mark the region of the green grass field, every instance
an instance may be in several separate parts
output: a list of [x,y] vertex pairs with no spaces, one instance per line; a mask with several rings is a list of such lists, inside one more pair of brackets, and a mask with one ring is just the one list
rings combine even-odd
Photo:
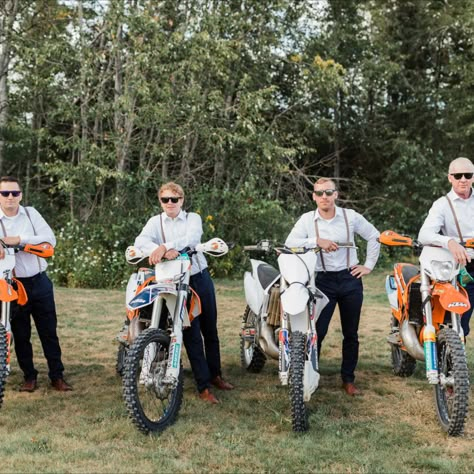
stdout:
[[[233,392],[217,393],[222,403],[216,406],[206,405],[197,398],[189,365],[185,359],[185,389],[183,405],[176,423],[159,436],[144,436],[137,431],[127,417],[121,395],[121,381],[115,374],[116,347],[113,340],[124,319],[124,291],[57,289],[56,294],[60,324],[60,334],[67,379],[76,389],[70,393],[57,393],[49,387],[46,365],[36,336],[34,337],[40,388],[33,394],[19,393],[17,389],[22,379],[13,356],[13,372],[7,382],[5,397],[0,413],[0,453],[2,461],[0,472],[136,473],[259,472],[363,472],[472,472],[474,468],[474,424],[470,415],[463,438],[448,438],[441,430],[436,418],[432,390],[425,381],[421,363],[411,379],[398,379],[391,374],[389,347],[385,340],[389,323],[389,310],[384,295],[384,275],[376,272],[365,279],[366,296],[361,325],[361,347],[357,381],[363,395],[352,400],[341,391],[339,375],[341,333],[336,315],[322,353],[320,387],[310,402],[310,430],[302,436],[292,432],[287,388],[278,386],[277,361],[268,361],[262,373],[257,375],[243,372],[240,367],[239,342],[240,319],[246,305],[240,282],[218,281],[219,326],[224,376],[237,385]],[[474,360],[472,352],[469,357],[471,380],[473,375]]]

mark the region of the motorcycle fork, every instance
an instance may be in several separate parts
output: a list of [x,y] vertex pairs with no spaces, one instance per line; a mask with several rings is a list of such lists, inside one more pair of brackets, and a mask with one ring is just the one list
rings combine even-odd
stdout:
[[439,382],[438,362],[437,351],[436,332],[433,323],[433,319],[431,289],[431,281],[421,267],[421,282],[420,289],[422,300],[422,307],[425,323],[423,329],[423,345],[425,357],[425,367],[427,380],[431,384],[438,384]]
[[11,350],[10,352],[12,336],[10,323],[11,307],[11,302],[2,301],[1,306],[1,322],[5,328],[7,339],[7,358],[6,362],[7,364],[7,368],[9,368],[10,361],[11,355]]
[[[290,360],[289,359],[289,341],[288,337],[289,333],[288,316],[281,307],[280,329],[279,334],[279,377],[281,385],[285,386],[288,385],[289,375],[288,371],[289,371]],[[287,285],[283,278],[281,280],[281,293],[287,288]]]
[[308,327],[307,340],[307,358],[311,363],[312,366],[315,371],[319,372],[319,365],[317,349],[317,341],[318,341],[316,329],[316,320],[315,315],[316,309],[316,305],[314,300],[310,299],[308,306],[309,323]]
[[184,317],[187,310],[187,301],[190,289],[189,286],[189,272],[178,286],[178,293],[174,310],[172,332],[170,336],[170,341],[168,361],[165,378],[165,381],[169,383],[177,383],[181,367],[180,363],[183,341],[183,335],[182,330]]

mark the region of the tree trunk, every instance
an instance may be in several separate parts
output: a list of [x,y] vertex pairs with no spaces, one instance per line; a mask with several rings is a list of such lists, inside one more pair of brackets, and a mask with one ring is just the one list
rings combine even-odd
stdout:
[[18,5],[18,0],[4,0],[0,5],[0,93],[0,174],[3,173],[4,165],[4,145],[5,147],[4,134],[8,119],[8,70],[10,58],[10,36]]

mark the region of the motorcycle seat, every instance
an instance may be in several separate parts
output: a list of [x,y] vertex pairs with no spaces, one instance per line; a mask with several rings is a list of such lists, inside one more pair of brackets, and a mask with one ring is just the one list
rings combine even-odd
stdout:
[[278,278],[280,274],[278,270],[277,270],[272,266],[266,263],[262,263],[264,264],[259,265],[257,271],[257,277],[263,289],[265,289],[271,284]]

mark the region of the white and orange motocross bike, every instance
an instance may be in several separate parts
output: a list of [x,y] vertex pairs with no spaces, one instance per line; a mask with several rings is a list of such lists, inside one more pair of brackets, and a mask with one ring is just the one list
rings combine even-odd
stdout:
[[[466,291],[459,282],[459,277],[463,270],[447,249],[422,244],[406,236],[400,235],[392,231],[381,232],[379,239],[382,244],[390,246],[411,246],[419,255],[419,266],[407,263],[395,263],[393,275],[388,275],[386,279],[386,289],[391,308],[391,328],[388,340],[391,347],[392,368],[396,376],[407,377],[414,373],[417,360],[424,361],[428,383],[433,385],[438,419],[443,429],[451,436],[457,436],[463,433],[469,402],[469,375],[466,358],[463,331],[460,322],[461,315],[471,307]],[[462,243],[466,248],[474,248],[474,238]]]
[[[193,248],[185,248],[176,259],[162,261],[154,266],[154,271],[148,268],[141,268],[131,276],[127,288],[126,297],[127,315],[129,320],[128,335],[121,348],[124,354],[122,371],[123,396],[127,410],[132,421],[139,430],[145,434],[162,431],[174,422],[181,406],[183,394],[183,377],[181,360],[183,341],[182,331],[202,311],[199,298],[189,285],[191,272],[191,257],[198,251],[217,257],[225,255],[228,251],[228,247],[222,239],[214,238]],[[148,257],[135,247],[127,247],[126,258],[129,263],[136,265],[148,261]]]
[[13,340],[10,325],[11,307],[12,302],[22,305],[27,304],[27,296],[24,288],[21,282],[15,278],[14,273],[15,262],[16,260],[15,254],[20,251],[26,252],[44,258],[51,257],[54,253],[54,249],[52,245],[48,243],[44,243],[33,245],[29,244],[13,246],[6,246],[0,238],[0,243],[5,251],[5,257],[0,260],[0,295],[1,309],[0,332],[0,407],[3,401],[6,379],[10,372],[11,346]]
[[[279,377],[281,385],[289,387],[293,431],[302,432],[308,430],[308,423],[305,403],[310,401],[311,396],[318,387],[320,378],[317,345],[316,322],[321,312],[328,303],[328,298],[315,286],[315,272],[318,248],[298,248],[274,247],[269,240],[263,240],[256,245],[244,246],[244,250],[255,251],[268,254],[274,251],[278,254],[279,271],[265,261],[250,259],[252,271],[244,274],[244,287],[247,306],[242,319],[240,353],[242,367],[250,372],[258,373],[262,370],[268,356],[279,361]],[[353,244],[338,244],[344,248],[353,248]]]

